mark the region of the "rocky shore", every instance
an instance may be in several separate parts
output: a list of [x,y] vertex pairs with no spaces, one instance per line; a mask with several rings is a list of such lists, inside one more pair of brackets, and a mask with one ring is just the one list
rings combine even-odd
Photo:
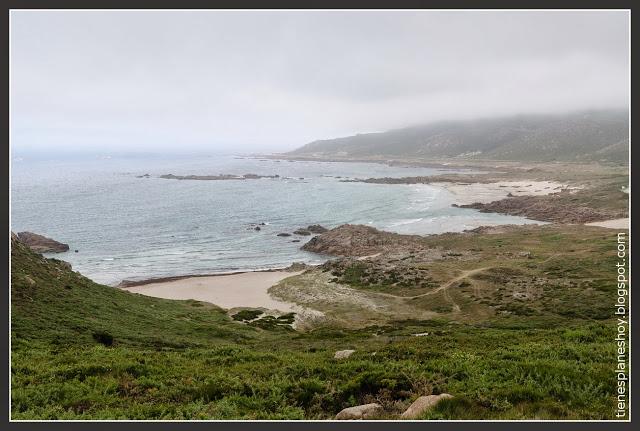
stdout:
[[69,250],[69,245],[35,233],[24,231],[26,232],[19,232],[17,235],[12,233],[12,238],[14,234],[16,239],[27,246],[32,250],[38,253],[61,253]]
[[495,213],[526,217],[530,219],[555,223],[589,223],[627,217],[627,211],[608,208],[592,208],[581,203],[579,198],[571,199],[564,192],[545,196],[514,196],[487,203],[476,202],[471,204],[459,205],[460,208],[472,208],[484,213]]

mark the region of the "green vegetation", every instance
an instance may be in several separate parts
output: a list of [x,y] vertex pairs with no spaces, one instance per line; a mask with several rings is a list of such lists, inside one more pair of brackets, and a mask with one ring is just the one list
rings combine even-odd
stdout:
[[[579,227],[525,228],[500,234],[446,234],[428,238],[429,245],[453,253],[425,264],[419,254],[401,262],[415,268],[425,265],[434,285],[410,287],[381,283],[377,289],[368,289],[363,266],[352,266],[339,275],[349,291],[367,294],[429,292],[466,270],[478,269],[479,263],[492,269],[472,273],[450,284],[438,301],[412,300],[434,316],[427,318],[390,313],[385,318],[345,327],[321,325],[305,332],[291,329],[295,315],[265,316],[255,310],[242,310],[229,317],[225,310],[199,301],[169,301],[142,296],[96,284],[53,260],[44,259],[18,243],[12,242],[12,365],[12,419],[329,419],[345,407],[376,401],[385,408],[381,418],[396,418],[417,396],[446,392],[455,396],[424,415],[424,419],[612,419],[615,400],[615,325],[606,309],[607,300],[614,297],[615,284],[610,283],[613,243],[610,230]],[[318,269],[323,285],[336,288],[342,285]],[[335,350],[356,349],[351,358],[333,360]],[[517,300],[512,293],[522,291],[530,295]],[[348,304],[352,316],[363,311]],[[532,277],[545,281],[537,288]],[[293,276],[283,286],[301,279]],[[517,254],[524,249],[530,258]]]

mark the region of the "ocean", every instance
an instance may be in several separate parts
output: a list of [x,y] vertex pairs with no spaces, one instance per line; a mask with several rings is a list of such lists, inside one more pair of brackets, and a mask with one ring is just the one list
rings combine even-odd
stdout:
[[[452,207],[455,197],[444,188],[428,185],[396,185],[341,182],[345,178],[398,177],[443,173],[442,169],[388,166],[382,164],[271,160],[233,156],[149,156],[145,157],[111,157],[64,160],[45,160],[13,159],[11,166],[11,228],[13,232],[32,231],[71,245],[69,252],[49,256],[69,261],[75,270],[98,282],[114,285],[121,281],[180,275],[218,273],[284,267],[293,262],[320,263],[325,257],[299,250],[310,237],[296,236],[278,238],[277,234],[316,224],[331,228],[346,223],[358,223],[397,233],[427,234],[462,231],[482,225],[532,223],[527,219]],[[157,177],[169,173],[179,175],[256,174],[280,177],[249,180],[206,181],[162,179]],[[148,173],[150,178],[137,178]]]

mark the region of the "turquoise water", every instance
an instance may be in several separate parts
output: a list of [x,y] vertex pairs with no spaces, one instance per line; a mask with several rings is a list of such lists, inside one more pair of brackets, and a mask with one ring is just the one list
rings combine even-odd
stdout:
[[[294,162],[241,158],[230,156],[203,157],[157,157],[117,158],[63,161],[49,160],[13,160],[11,176],[11,227],[13,231],[33,231],[69,244],[72,251],[54,256],[69,261],[74,269],[99,282],[116,285],[120,280],[283,267],[295,261],[322,262],[323,257],[299,249],[309,237],[276,237],[278,232],[289,232],[314,223],[331,228],[344,223],[360,223],[391,231],[424,234],[459,231],[487,224],[526,223],[526,219],[451,207],[453,196],[443,188],[426,185],[387,185],[340,182],[340,178],[397,177],[440,173],[437,169],[394,167],[379,164],[314,162]],[[169,172],[177,175],[200,174],[240,174],[279,175],[281,178],[238,181],[181,181],[156,178]],[[265,223],[258,232],[253,229],[253,223]],[[135,178],[148,172],[152,178]]]

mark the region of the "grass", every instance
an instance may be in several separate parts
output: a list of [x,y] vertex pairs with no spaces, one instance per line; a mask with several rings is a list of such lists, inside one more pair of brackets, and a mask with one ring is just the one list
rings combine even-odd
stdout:
[[[474,260],[468,260],[469,248],[482,249],[475,258],[496,262],[496,269],[461,281],[454,299],[462,308],[463,318],[454,320],[445,300],[439,301],[443,314],[430,319],[389,316],[378,322],[355,327],[320,326],[305,332],[291,330],[294,314],[261,317],[255,310],[242,310],[230,318],[224,310],[203,302],[159,300],[99,285],[13,242],[12,247],[12,352],[11,371],[12,419],[330,419],[343,408],[369,402],[379,402],[385,408],[381,418],[396,418],[417,396],[447,392],[455,396],[424,415],[423,419],[613,419],[615,396],[615,322],[598,307],[614,294],[609,271],[611,242],[604,230],[553,229],[494,235],[441,236],[431,238],[433,245],[462,255],[436,264],[442,271],[430,271],[436,278],[455,265],[473,268]],[[544,274],[545,284],[534,302],[506,301],[493,293],[512,290],[521,279]],[[485,313],[481,311],[517,304],[533,312]],[[497,250],[507,253],[527,249],[534,258],[494,258]],[[349,359],[333,360],[335,350],[356,349]],[[569,243],[576,250],[549,260],[550,249],[566,250]],[[475,291],[485,300],[495,301],[495,305],[478,304],[472,300]],[[359,281],[357,267],[347,276]]]

